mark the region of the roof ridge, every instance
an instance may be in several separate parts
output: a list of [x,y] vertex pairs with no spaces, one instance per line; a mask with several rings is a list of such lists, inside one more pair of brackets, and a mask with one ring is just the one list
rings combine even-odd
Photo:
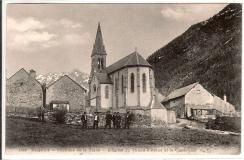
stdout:
[[126,67],[142,66],[147,67],[151,67],[152,69],[152,66],[137,52],[132,52],[132,53],[115,62],[109,66],[107,67],[106,68],[107,73],[109,74],[118,70],[122,69]]
[[168,101],[168,100],[183,96],[196,86],[196,85],[200,83],[196,82],[194,83],[193,83],[189,85],[176,89],[168,94],[167,97],[162,101]]
[[[10,77],[6,80],[8,80],[12,78],[14,76],[19,72],[22,70],[29,76],[30,76],[28,72],[23,68],[20,69],[16,72]],[[33,80],[37,82],[41,87],[42,85],[36,78],[32,78]]]
[[23,68],[20,69],[8,78],[6,79],[8,80],[14,76],[15,75],[22,70],[26,72],[28,75],[28,72]]
[[67,77],[71,80],[81,88],[85,90],[86,92],[87,90],[87,89],[79,84],[79,83],[74,80],[66,74],[60,77],[60,78],[53,82],[45,88],[48,88],[56,83],[62,79],[62,78]]

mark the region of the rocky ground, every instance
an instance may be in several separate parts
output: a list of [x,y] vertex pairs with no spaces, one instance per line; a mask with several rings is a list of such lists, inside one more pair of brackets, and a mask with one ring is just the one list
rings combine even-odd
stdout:
[[240,141],[241,137],[236,135],[226,135],[211,133],[205,131],[188,129],[167,127],[161,128],[133,128],[128,130],[122,129],[103,129],[95,130],[91,129],[85,130],[81,129],[81,126],[47,123],[37,122],[24,119],[18,119],[8,118],[6,126],[6,144],[7,148],[24,147],[66,147],[113,147],[131,148],[154,147],[173,148],[173,149],[181,147],[187,149],[187,153],[192,151],[193,155],[198,150],[203,148],[210,149],[210,151],[203,151],[208,154],[222,151],[224,153],[238,154],[240,151]]

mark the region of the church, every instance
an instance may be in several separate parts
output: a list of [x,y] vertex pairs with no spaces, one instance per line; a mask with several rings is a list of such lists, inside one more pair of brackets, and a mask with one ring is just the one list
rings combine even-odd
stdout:
[[136,51],[127,55],[127,56],[108,66],[106,64],[106,60],[107,54],[103,40],[100,23],[99,23],[93,48],[91,56],[91,71],[89,81],[89,95],[88,101],[89,105],[93,111],[106,111],[110,110],[115,111],[124,112],[128,110],[150,110],[150,106],[152,102],[154,93],[154,73],[150,64]]

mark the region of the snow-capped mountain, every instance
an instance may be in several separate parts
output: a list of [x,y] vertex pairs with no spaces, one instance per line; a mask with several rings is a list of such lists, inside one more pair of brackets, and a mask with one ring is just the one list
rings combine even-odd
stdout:
[[48,73],[43,75],[41,74],[36,77],[36,78],[39,82],[43,84],[44,83],[46,83],[47,86],[59,79],[61,77],[65,75],[67,75],[81,85],[87,89],[88,89],[88,85],[89,75],[86,73],[82,72],[77,69],[74,70],[70,72],[51,73]]

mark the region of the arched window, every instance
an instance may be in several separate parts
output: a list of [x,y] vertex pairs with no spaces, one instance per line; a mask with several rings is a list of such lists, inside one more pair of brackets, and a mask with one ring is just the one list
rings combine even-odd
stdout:
[[103,59],[99,58],[99,68],[101,71],[102,67],[102,60]]
[[103,65],[104,63],[102,57],[101,59],[101,71],[103,69]]
[[124,78],[122,74],[121,79],[121,91],[123,95],[124,92]]
[[115,89],[117,92],[118,88],[118,78],[115,78]]
[[96,92],[96,85],[94,83],[93,87],[93,91]]
[[133,94],[134,90],[134,73],[131,73],[130,79],[131,83],[131,91]]
[[105,98],[108,99],[109,97],[109,86],[105,86]]
[[146,92],[146,74],[144,73],[143,72],[142,79],[143,92]]

